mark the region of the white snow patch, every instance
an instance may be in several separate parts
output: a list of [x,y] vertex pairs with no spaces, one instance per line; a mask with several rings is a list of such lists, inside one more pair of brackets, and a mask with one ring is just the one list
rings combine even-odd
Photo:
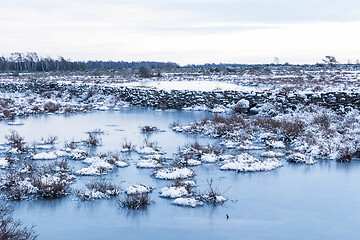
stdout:
[[312,165],[316,163],[316,160],[311,156],[306,155],[301,153],[294,153],[287,157],[287,161],[289,162],[298,163],[304,163],[310,165]]
[[184,206],[189,206],[193,207],[202,206],[204,203],[201,201],[197,200],[194,198],[178,198],[173,201],[174,206],[175,205]]
[[133,194],[144,193],[148,193],[152,191],[153,189],[152,187],[148,187],[144,185],[138,184],[140,185],[132,185],[128,187],[125,189],[127,194]]
[[210,153],[212,154],[203,154],[201,157],[201,161],[207,163],[215,163],[218,159],[218,157],[214,154]]
[[150,160],[141,160],[138,162],[136,166],[139,168],[154,168],[161,167],[161,165],[157,160],[153,160],[149,159]]
[[9,164],[8,160],[5,158],[0,158],[0,168],[4,168],[8,166]]
[[259,156],[264,157],[270,158],[279,157],[283,157],[284,155],[284,154],[280,152],[268,151],[266,152],[261,153],[261,155]]
[[189,193],[184,186],[179,186],[181,187],[166,187],[161,189],[160,194],[161,197],[173,198],[177,198],[190,195],[189,194]]
[[55,152],[44,152],[36,154],[32,157],[35,160],[53,160],[58,158],[58,157]]
[[254,157],[247,153],[243,153],[239,155],[238,155],[236,159],[232,160],[228,160],[224,161],[225,163],[219,168],[222,170],[235,170],[241,172],[245,172],[266,171],[270,171],[282,166],[281,162],[275,158],[270,158],[264,161],[262,161]]
[[197,166],[201,165],[201,161],[196,160],[191,158],[192,159],[188,159],[187,161],[187,165],[190,166]]
[[194,174],[194,173],[191,169],[187,168],[177,168],[173,167],[175,168],[169,168],[161,169],[154,173],[155,178],[162,179],[169,179],[169,180],[181,178],[188,178],[193,176]]

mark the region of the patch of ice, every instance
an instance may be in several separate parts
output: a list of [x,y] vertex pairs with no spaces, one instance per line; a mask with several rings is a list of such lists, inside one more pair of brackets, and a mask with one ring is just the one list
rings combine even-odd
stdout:
[[53,148],[54,146],[50,144],[37,144],[36,147],[38,149],[48,150]]
[[12,121],[14,122],[8,122],[7,125],[14,126],[20,126],[25,124],[22,122]]

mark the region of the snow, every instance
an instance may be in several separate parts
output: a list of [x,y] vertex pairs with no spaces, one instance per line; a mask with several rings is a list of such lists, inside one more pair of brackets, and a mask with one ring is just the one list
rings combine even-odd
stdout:
[[248,109],[250,107],[250,103],[249,101],[245,99],[242,99],[240,100],[236,103],[234,107],[237,108],[241,108]]
[[273,148],[284,148],[286,147],[284,143],[285,142],[280,141],[269,140],[265,141],[265,143],[268,147]]
[[176,198],[173,202],[174,205],[184,206],[188,206],[193,207],[202,206],[204,203],[201,201],[194,198],[184,198],[180,197],[182,198]]
[[213,91],[223,91],[228,90],[248,92],[257,91],[261,91],[267,88],[252,87],[250,86],[244,86],[233,83],[227,82],[213,81],[195,80],[189,81],[183,80],[185,81],[142,81],[122,83],[117,83],[112,86],[118,86],[142,88],[154,88],[167,91],[176,90],[183,91],[187,90],[194,91],[206,91],[204,92]]
[[142,147],[144,148],[137,149],[137,152],[140,154],[148,155],[161,154],[162,152],[155,148],[151,147]]
[[188,159],[187,161],[187,165],[190,166],[197,166],[201,165],[201,161],[196,160],[191,158],[192,159]]
[[218,158],[215,154],[211,153],[212,154],[203,154],[201,157],[201,161],[205,163],[215,163],[218,159]]
[[280,152],[268,151],[266,152],[264,152],[260,154],[261,157],[274,158],[279,157],[283,157],[284,155],[284,154]]
[[246,172],[265,171],[270,171],[282,166],[281,162],[275,158],[270,158],[264,161],[262,161],[254,157],[247,153],[243,153],[239,155],[233,160],[225,160],[223,165],[219,168],[222,170],[235,170],[241,172]]
[[0,158],[0,168],[6,168],[9,164],[8,160],[5,158]]
[[140,185],[142,184],[138,185],[132,185],[126,188],[126,190],[125,190],[127,194],[131,194],[144,193],[148,193],[152,191],[153,189],[152,187],[148,187],[144,185]]
[[287,161],[289,162],[296,163],[304,163],[308,165],[312,165],[316,163],[316,162],[312,156],[308,156],[304,154],[300,153],[294,153],[287,157]]
[[73,149],[75,150],[70,150],[72,157],[75,160],[84,160],[88,155],[88,153],[86,151],[78,149]]
[[184,186],[179,186],[181,187],[166,187],[161,189],[160,194],[161,197],[172,198],[177,198],[189,195],[189,193]]
[[55,152],[44,152],[36,154],[32,157],[35,160],[53,160],[58,158],[58,157]]
[[90,158],[86,158],[83,162],[91,165],[88,167],[83,168],[75,172],[78,174],[81,175],[103,175],[114,168],[114,166],[113,165],[98,157],[92,157]]
[[161,164],[156,160],[140,160],[137,164],[136,166],[139,168],[156,168],[161,167]]
[[187,168],[177,168],[173,167],[175,168],[169,168],[161,169],[155,172],[154,177],[160,179],[166,179],[170,180],[182,178],[188,178],[193,176],[194,174],[194,173],[191,169]]

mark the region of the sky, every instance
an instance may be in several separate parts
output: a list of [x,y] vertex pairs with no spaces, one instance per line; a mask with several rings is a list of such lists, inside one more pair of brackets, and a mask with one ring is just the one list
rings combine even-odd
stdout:
[[321,62],[325,55],[335,56],[341,63],[354,62],[360,58],[360,0],[354,0],[184,0],[50,0],[0,0],[0,55],[8,56],[12,52],[36,52],[43,56],[57,57],[63,56],[72,60],[157,61],[172,61],[182,65],[212,63],[243,63],[248,64],[273,63],[276,56],[281,64],[287,62],[294,64]]

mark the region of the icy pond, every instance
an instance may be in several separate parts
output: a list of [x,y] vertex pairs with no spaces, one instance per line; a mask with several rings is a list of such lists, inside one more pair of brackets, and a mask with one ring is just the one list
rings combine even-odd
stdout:
[[[154,187],[151,198],[156,201],[144,210],[131,210],[120,208],[115,204],[115,199],[108,199],[82,202],[75,199],[74,194],[55,200],[31,200],[12,203],[15,218],[19,218],[27,225],[35,225],[40,239],[302,239],[357,239],[360,234],[360,187],[360,165],[357,161],[347,164],[324,160],[314,165],[300,165],[283,162],[283,167],[268,172],[240,173],[220,170],[218,164],[204,164],[192,168],[196,174],[194,178],[200,190],[207,187],[207,181],[212,178],[215,185],[228,200],[222,205],[206,205],[195,208],[171,205],[172,200],[159,197],[159,190],[171,184],[169,180],[157,180],[151,176],[152,169],[137,169],[134,163],[140,157],[135,153],[130,153],[130,167],[116,169],[107,175],[94,177],[86,176],[78,177],[72,188],[80,188],[91,179],[98,178],[108,179],[124,188],[133,184],[143,184]],[[165,111],[161,112],[144,109],[128,109],[130,110],[84,113],[85,114],[33,116],[19,120],[24,125],[12,126],[0,121],[0,144],[5,142],[4,136],[12,129],[17,130],[27,141],[38,140],[53,134],[59,137],[59,145],[63,145],[63,141],[74,139],[78,140],[86,138],[86,132],[98,128],[103,129],[102,145],[93,150],[99,152],[120,150],[124,138],[138,145],[143,143],[144,135],[140,133],[139,126],[148,125],[156,126],[162,131],[152,134],[148,137],[159,144],[170,158],[180,145],[197,141],[203,143],[218,143],[219,140],[173,132],[168,125],[177,121],[183,124],[209,116],[212,113],[185,111]]]

